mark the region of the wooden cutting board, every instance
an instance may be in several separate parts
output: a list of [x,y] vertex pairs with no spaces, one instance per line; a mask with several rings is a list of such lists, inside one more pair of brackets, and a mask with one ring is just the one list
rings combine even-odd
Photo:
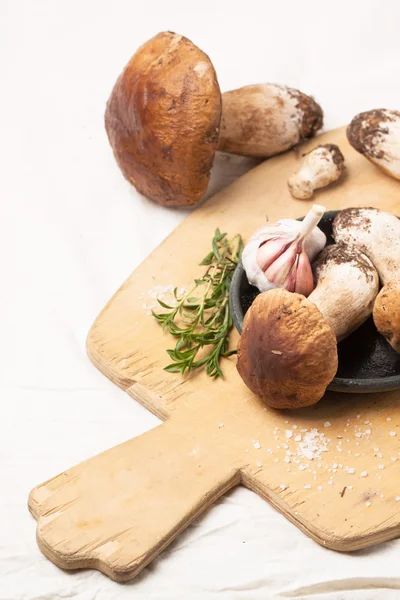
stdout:
[[[339,551],[357,550],[400,535],[400,392],[365,395],[329,393],[314,407],[290,412],[267,409],[246,388],[236,372],[234,356],[224,361],[225,380],[211,380],[202,373],[185,378],[162,371],[169,360],[165,350],[173,344],[150,314],[157,294],[163,296],[170,286],[185,287],[203,271],[197,265],[208,250],[216,226],[232,235],[240,232],[245,238],[268,217],[272,219],[303,216],[314,201],[331,210],[351,206],[375,206],[400,213],[400,183],[388,177],[348,146],[343,128],[327,133],[292,152],[265,162],[195,210],[126,280],[95,321],[88,336],[87,349],[91,360],[104,374],[167,423],[72,468],[35,488],[29,496],[29,507],[37,522],[37,541],[44,555],[64,569],[95,567],[119,582],[131,579],[171,542],[192,520],[222,494],[240,483],[269,501],[295,525],[320,544]],[[296,201],[289,194],[286,183],[289,175],[296,170],[303,152],[325,142],[338,143],[346,158],[347,172],[341,181],[316,194],[312,202]]]

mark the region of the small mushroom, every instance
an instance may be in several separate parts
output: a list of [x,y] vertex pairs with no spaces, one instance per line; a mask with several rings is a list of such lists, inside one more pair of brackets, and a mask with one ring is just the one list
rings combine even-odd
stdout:
[[347,129],[347,137],[349,142],[355,150],[362,154],[386,173],[397,179],[400,179],[400,111],[381,109],[374,109],[360,114],[354,117]]
[[377,328],[397,352],[400,352],[400,219],[388,212],[374,208],[347,208],[338,213],[333,222],[333,236],[336,241],[349,245],[355,246],[371,259],[377,270],[383,286],[375,302],[373,313],[374,322]]
[[105,127],[116,161],[125,177],[140,193],[162,205],[171,206],[188,206],[196,204],[206,193],[216,149],[251,156],[268,156],[289,149],[306,137],[312,137],[322,125],[322,110],[314,100],[296,90],[274,85],[250,86],[221,95],[215,71],[209,57],[185,37],[169,32],[163,32],[146,42],[132,57],[116,82],[107,103],[105,115]]
[[327,186],[331,183],[339,179],[344,169],[344,157],[338,146],[334,144],[325,144],[317,147],[305,155],[299,171],[291,176],[288,181],[288,185],[290,192],[294,198],[304,200],[312,197],[315,190]]
[[369,317],[379,286],[379,278],[370,260],[356,249],[349,249],[341,245],[330,245],[323,250],[314,265],[317,286],[308,298],[282,289],[275,289],[259,294],[245,315],[241,337],[238,346],[237,369],[245,384],[268,406],[276,408],[298,408],[314,404],[321,399],[337,371],[338,365],[337,342],[348,336]]

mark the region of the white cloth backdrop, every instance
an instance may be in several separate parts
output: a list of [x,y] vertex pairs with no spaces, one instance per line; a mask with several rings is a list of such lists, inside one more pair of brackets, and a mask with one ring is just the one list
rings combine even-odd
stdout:
[[[85,354],[85,337],[94,318],[130,272],[156,247],[185,216],[187,212],[162,208],[140,196],[120,175],[107,141],[103,124],[104,105],[115,79],[137,46],[161,30],[172,30],[188,36],[212,57],[222,90],[265,81],[289,84],[315,96],[324,108],[326,129],[344,124],[357,112],[376,107],[400,108],[399,36],[400,8],[398,1],[374,2],[223,1],[155,0],[67,0],[0,0],[0,192],[1,306],[0,373],[0,600],[105,600],[130,598],[163,599],[235,599],[392,600],[400,598],[400,540],[348,555],[328,551],[310,540],[261,499],[246,489],[236,489],[218,502],[132,583],[120,586],[96,571],[62,572],[40,554],[35,541],[35,522],[27,510],[27,493],[34,486],[78,462],[157,425],[157,419],[110,382],[92,366]],[[222,171],[244,170],[239,160],[222,161]],[[231,175],[216,174],[213,187],[224,185]]]

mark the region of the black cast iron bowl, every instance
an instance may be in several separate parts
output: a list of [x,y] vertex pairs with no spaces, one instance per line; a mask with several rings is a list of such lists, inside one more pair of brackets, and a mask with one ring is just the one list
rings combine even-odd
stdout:
[[[396,353],[376,329],[371,316],[367,321],[347,338],[338,344],[338,370],[336,376],[326,389],[337,392],[368,393],[381,391],[389,391],[400,388],[400,354]],[[241,262],[236,267],[231,283],[229,299],[233,322],[237,330],[241,333],[244,316],[254,300],[259,293],[258,289],[248,283],[246,275]],[[326,235],[328,245],[334,243],[332,236],[332,222],[338,211],[326,211],[320,222],[319,226]]]

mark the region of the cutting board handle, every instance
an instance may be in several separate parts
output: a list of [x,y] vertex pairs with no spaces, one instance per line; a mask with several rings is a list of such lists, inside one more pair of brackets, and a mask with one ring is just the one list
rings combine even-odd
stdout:
[[49,559],[62,568],[96,568],[118,581],[130,580],[157,555],[198,515],[223,493],[240,482],[240,470],[229,455],[223,429],[214,418],[207,422],[202,409],[191,406],[175,415],[167,422],[148,432],[94,457],[39,486],[30,493],[29,508],[38,521],[37,538],[40,549]]

